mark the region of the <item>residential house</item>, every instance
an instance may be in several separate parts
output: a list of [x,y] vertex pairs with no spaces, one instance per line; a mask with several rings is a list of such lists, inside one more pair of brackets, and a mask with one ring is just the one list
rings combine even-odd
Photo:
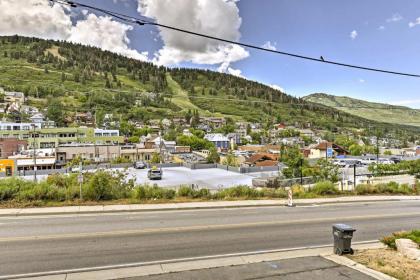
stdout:
[[278,155],[276,155],[268,153],[257,153],[245,160],[244,164],[251,167],[258,166],[278,166],[279,162],[278,161]]
[[[349,153],[347,150],[340,146],[334,143],[328,142],[321,142],[323,143],[311,145],[310,148],[309,146],[310,151],[308,155],[308,158],[312,158],[316,159],[320,158],[333,157],[344,155],[348,155]],[[328,154],[328,150],[331,150],[332,154]]]
[[81,112],[80,113],[76,113],[74,119],[75,122],[80,125],[93,126],[94,126],[94,121],[95,121],[93,116],[91,112],[85,112],[87,113]]
[[241,144],[241,135],[237,133],[231,133],[227,134],[227,137],[231,143],[233,142],[234,144],[239,145]]
[[8,91],[4,92],[4,101],[7,103],[17,103],[20,105],[22,105],[24,103],[25,99],[24,93],[20,92],[6,92]]
[[35,114],[28,119],[30,119],[32,123],[41,123],[41,125],[44,121],[44,115],[42,113],[39,113]]
[[35,114],[38,114],[39,112],[38,108],[34,107],[35,106],[22,105],[21,108],[21,112],[27,115],[32,116]]
[[308,129],[301,129],[297,130],[299,131],[301,136],[312,138],[315,137],[315,133],[312,130]]
[[216,134],[206,134],[203,138],[211,142],[219,149],[225,150],[229,148],[230,141],[227,137],[222,134],[218,133],[214,133]]
[[223,127],[225,124],[226,126],[226,119],[223,117],[200,117],[200,122],[201,124],[205,124],[215,129]]

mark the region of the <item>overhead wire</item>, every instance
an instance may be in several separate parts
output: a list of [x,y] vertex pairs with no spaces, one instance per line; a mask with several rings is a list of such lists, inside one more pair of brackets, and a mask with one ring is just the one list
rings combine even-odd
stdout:
[[332,65],[368,71],[378,72],[388,74],[411,77],[420,78],[420,74],[416,74],[397,71],[388,70],[377,68],[345,63],[329,60],[321,56],[317,58],[304,55],[271,49],[247,43],[243,43],[202,33],[197,32],[160,23],[144,18],[139,18],[116,12],[81,3],[75,1],[59,0],[49,0],[52,2],[69,6],[73,8],[80,7],[105,14],[125,22],[140,25],[150,25],[159,27],[200,37],[240,46],[248,48],[287,56],[306,60],[329,64]]

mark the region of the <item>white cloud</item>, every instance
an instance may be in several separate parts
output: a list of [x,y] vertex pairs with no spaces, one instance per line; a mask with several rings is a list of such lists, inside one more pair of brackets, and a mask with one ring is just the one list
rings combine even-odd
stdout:
[[282,92],[285,92],[285,90],[281,87],[277,85],[273,84],[268,86],[270,86],[270,87],[276,90],[278,90]]
[[264,43],[261,47],[271,50],[276,50],[276,46],[277,44],[276,42],[272,43],[269,41],[268,41]]
[[130,48],[127,33],[132,27],[112,20],[108,17],[98,17],[92,13],[88,15],[86,11],[82,10],[82,15],[87,17],[76,22],[75,25],[72,24],[70,12],[62,6],[57,4],[52,5],[46,0],[0,0],[0,35],[17,35],[36,37],[47,39],[65,40],[94,46],[130,57],[143,60],[147,60],[147,53],[140,53],[136,50]]
[[234,69],[230,67],[227,68],[227,73],[228,73],[235,76],[240,77],[244,77],[240,74],[243,72],[239,69]]
[[147,61],[147,52],[140,53],[136,50],[129,48],[130,41],[126,33],[134,27],[114,21],[109,17],[99,16],[99,17],[94,14],[89,14],[85,20],[78,21],[75,26],[72,27],[71,31],[71,35],[67,40],[72,42],[84,44],[101,48],[102,49],[114,52],[129,57],[144,61]]
[[356,39],[357,35],[358,37],[358,32],[355,30],[354,30],[350,33],[350,37],[352,40]]
[[358,81],[361,83],[365,83],[365,80],[361,78],[360,77]]
[[409,22],[409,27],[411,28],[417,26],[415,25],[420,25],[420,17],[419,17],[413,22]]
[[390,22],[397,22],[402,20],[403,18],[400,14],[396,13],[397,14],[394,14],[389,18],[385,21]]
[[[241,24],[241,19],[239,15],[239,10],[234,0],[185,0],[181,1],[165,0],[153,1],[155,0],[138,0],[139,5],[138,10],[142,15],[153,18],[160,23],[214,36],[236,41],[240,38],[239,28]],[[163,43],[163,47],[155,53],[154,62],[161,65],[174,65],[183,62],[190,62],[198,64],[207,64],[211,65],[220,64],[218,70],[222,72],[227,72],[231,63],[245,58],[249,56],[248,51],[241,47],[236,45],[229,44],[165,29],[159,27],[159,32]]]
[[378,27],[378,30],[385,30],[385,26],[382,25]]
[[0,35],[13,35],[18,34],[24,36],[39,37],[39,38],[60,40],[68,38],[70,35],[72,23],[64,8],[58,4],[50,5],[49,1],[41,0],[0,0]]

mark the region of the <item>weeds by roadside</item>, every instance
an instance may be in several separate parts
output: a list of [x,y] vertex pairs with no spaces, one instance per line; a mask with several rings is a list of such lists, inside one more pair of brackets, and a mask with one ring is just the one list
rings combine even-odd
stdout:
[[[83,203],[80,198],[80,185],[77,179],[77,174],[71,174],[67,175],[59,174],[50,175],[46,180],[35,182],[17,178],[7,178],[0,180],[0,206],[20,205],[27,206],[39,206],[52,204],[57,205],[76,205],[85,204],[90,202],[124,201],[124,203],[174,202],[185,201],[231,200],[242,199],[275,199],[287,197],[287,191],[283,188],[254,188],[242,185],[215,191],[204,188],[199,189],[188,186],[181,186],[176,190],[168,188],[162,188],[155,185],[136,185],[133,179],[129,179],[126,173],[119,171],[112,172],[100,170],[94,173],[85,173],[83,182],[81,187]],[[406,185],[399,185],[394,183],[375,185],[359,185],[354,192],[343,192],[337,189],[333,183],[328,181],[322,181],[309,188],[298,185],[292,187],[294,198],[312,198],[345,195],[388,194],[399,194],[410,195],[419,193],[419,188],[413,188]]]

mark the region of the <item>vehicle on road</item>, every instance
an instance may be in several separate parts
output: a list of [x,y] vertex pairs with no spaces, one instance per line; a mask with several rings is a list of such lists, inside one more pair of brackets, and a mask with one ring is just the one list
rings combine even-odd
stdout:
[[145,162],[141,161],[136,161],[134,164],[134,168],[137,169],[145,169],[147,166]]
[[148,179],[153,180],[160,180],[162,179],[162,175],[163,173],[161,168],[158,168],[155,166],[150,169],[149,169],[147,174],[148,178]]

